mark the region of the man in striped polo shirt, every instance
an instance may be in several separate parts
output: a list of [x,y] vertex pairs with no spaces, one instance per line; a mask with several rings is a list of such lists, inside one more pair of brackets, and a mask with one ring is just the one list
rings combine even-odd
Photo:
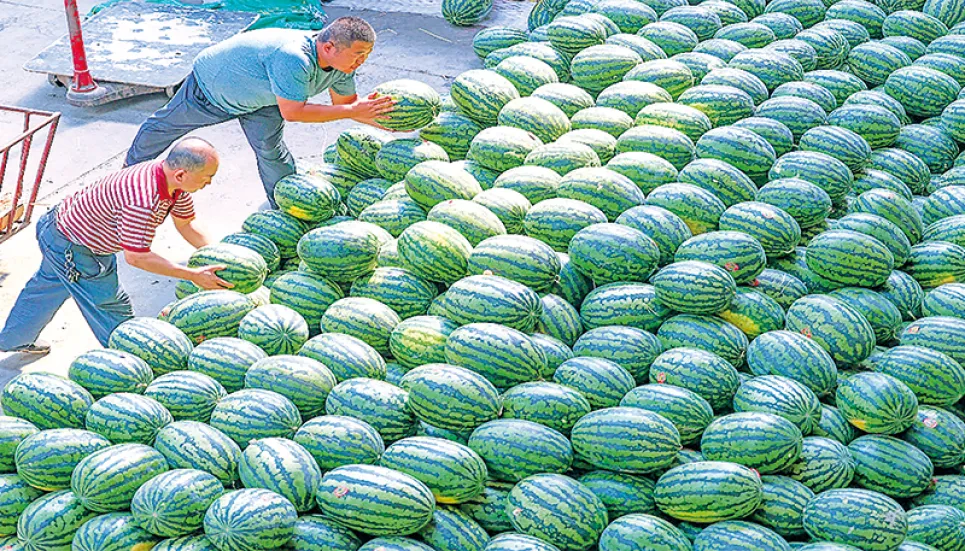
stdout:
[[211,144],[198,138],[187,138],[176,144],[164,160],[141,163],[118,171],[68,197],[38,220],[36,233],[43,257],[40,267],[20,294],[0,334],[0,351],[46,354],[50,346],[36,339],[69,296],[74,299],[99,342],[104,346],[115,327],[133,316],[130,298],[118,283],[115,253],[122,252],[128,264],[156,274],[188,280],[205,289],[231,288],[231,284],[218,277],[216,272],[224,266],[189,268],[173,263],[150,250],[156,228],[171,214],[176,228],[183,238],[197,249],[213,241],[196,224],[191,194],[207,186],[218,169],[218,157]]

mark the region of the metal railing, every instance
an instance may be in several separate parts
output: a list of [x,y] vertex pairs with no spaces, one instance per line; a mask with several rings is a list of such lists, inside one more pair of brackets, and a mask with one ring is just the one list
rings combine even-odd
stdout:
[[[60,116],[60,112],[48,112],[16,107],[0,105],[0,116],[11,113],[23,115],[22,130],[20,134],[0,145],[0,244],[4,241],[29,224],[47,163]],[[31,163],[34,142],[43,142],[43,147],[39,159]],[[15,179],[8,179],[7,168],[15,162],[17,167],[10,172],[17,175]],[[9,185],[13,183],[12,194]]]

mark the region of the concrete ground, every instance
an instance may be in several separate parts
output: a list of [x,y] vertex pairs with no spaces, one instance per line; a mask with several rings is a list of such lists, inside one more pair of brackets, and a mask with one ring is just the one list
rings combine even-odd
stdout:
[[[62,0],[0,0],[0,39],[6,54],[0,57],[0,71],[6,82],[0,89],[0,104],[62,113],[34,219],[70,193],[119,168],[140,123],[167,101],[163,93],[127,99],[96,108],[77,108],[65,104],[64,90],[50,85],[44,75],[24,72],[21,66],[66,31]],[[444,92],[455,75],[481,65],[471,51],[471,40],[480,27],[458,29],[439,17],[440,0],[336,0],[324,6],[331,17],[352,14],[366,18],[377,29],[379,38],[374,53],[358,73],[359,92],[370,90],[381,82],[401,78],[419,79]],[[265,203],[264,191],[257,177],[254,158],[236,121],[198,131],[198,135],[211,141],[221,152],[221,167],[212,185],[194,197],[199,218],[216,238],[238,231],[244,218]],[[73,302],[66,303],[40,337],[54,346],[51,355],[38,359],[0,352],[0,385],[23,371],[48,371],[65,375],[73,357],[99,346]],[[33,225],[0,244],[0,324],[5,320],[20,290],[40,263]],[[136,315],[154,316],[173,299],[175,281],[131,268],[120,262],[120,280],[132,297]],[[286,141],[298,160],[321,162],[322,152],[349,123],[333,123],[324,125],[290,124],[286,130]],[[158,230],[153,250],[173,260],[185,263],[192,250],[178,235],[169,221]],[[498,0],[493,15],[481,25],[506,24],[522,28],[531,3]],[[11,138],[11,126],[0,121],[0,143]],[[81,13],[86,13],[97,0],[79,0]]]

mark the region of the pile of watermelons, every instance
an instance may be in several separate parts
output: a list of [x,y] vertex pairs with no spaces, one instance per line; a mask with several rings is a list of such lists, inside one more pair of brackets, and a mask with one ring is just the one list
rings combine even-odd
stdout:
[[0,549],[31,551],[266,551],[787,551],[965,551],[965,249],[965,126],[965,4],[959,0],[840,0],[709,0],[693,7],[682,0],[544,0],[533,9],[530,31],[491,27],[479,33],[473,46],[487,67],[458,75],[446,99],[418,81],[396,81],[378,87],[400,103],[386,127],[419,135],[393,136],[366,127],[341,133],[323,164],[280,182],[274,195],[281,210],[252,213],[240,231],[194,254],[190,264],[224,263],[233,291],[202,291],[183,285],[160,319],[137,318],[117,328],[107,349],[90,351],[72,362],[69,380],[42,373],[21,374],[2,390],[0,428]]

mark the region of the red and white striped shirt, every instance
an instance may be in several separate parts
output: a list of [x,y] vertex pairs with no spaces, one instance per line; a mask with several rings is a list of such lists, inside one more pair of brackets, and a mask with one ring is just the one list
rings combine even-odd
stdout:
[[66,198],[59,206],[56,213],[58,229],[73,243],[88,247],[94,254],[107,255],[126,250],[136,252],[149,252],[157,228],[169,214],[182,219],[192,219],[194,215],[193,202],[189,193],[178,189],[173,196],[169,193],[161,161],[153,161],[139,164],[118,171]]

